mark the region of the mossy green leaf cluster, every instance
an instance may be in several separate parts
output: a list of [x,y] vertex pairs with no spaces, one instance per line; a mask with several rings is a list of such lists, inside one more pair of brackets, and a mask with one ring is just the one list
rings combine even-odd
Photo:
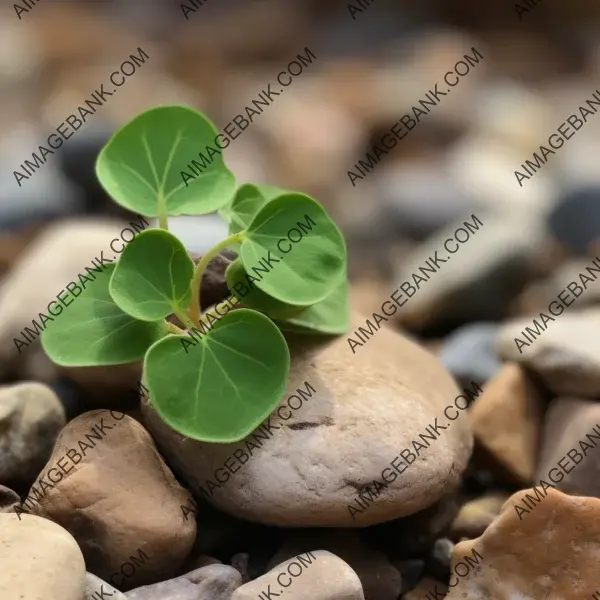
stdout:
[[[118,204],[146,216],[157,216],[161,227],[140,232],[126,247],[115,264],[111,264],[76,298],[70,311],[48,325],[41,338],[45,352],[58,364],[69,366],[114,365],[143,360],[143,378],[155,410],[168,425],[189,438],[209,442],[231,443],[244,438],[278,405],[288,385],[290,353],[283,332],[340,336],[348,330],[349,318],[346,247],[342,234],[320,203],[307,195],[262,184],[246,183],[238,187],[221,154],[212,157],[191,182],[182,177],[182,169],[211,146],[218,130],[204,115],[183,106],[154,108],[138,116],[115,133],[97,158],[96,173],[102,186]],[[216,210],[228,223],[230,236],[215,246],[195,266],[182,243],[168,231],[168,216],[205,214]],[[238,257],[226,271],[227,284],[237,305],[224,314],[211,307],[201,314],[200,282],[207,265],[224,248],[236,249]]]

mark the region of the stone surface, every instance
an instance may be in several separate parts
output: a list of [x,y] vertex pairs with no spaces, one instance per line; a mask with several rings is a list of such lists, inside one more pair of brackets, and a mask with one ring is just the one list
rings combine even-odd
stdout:
[[450,535],[454,541],[460,541],[463,536],[472,539],[481,535],[499,514],[502,507],[510,495],[505,492],[488,492],[482,496],[465,503],[461,508],[452,525]]
[[403,596],[403,600],[432,600],[435,598],[443,598],[447,590],[447,586],[432,578],[426,577],[419,582],[416,587]]
[[502,367],[494,345],[499,328],[498,324],[490,323],[472,323],[459,328],[445,338],[439,357],[443,364],[457,380],[460,384],[469,385],[472,380],[480,385],[484,384],[496,374]]
[[576,396],[595,398],[600,394],[600,338],[589,333],[597,330],[600,325],[600,311],[596,309],[569,314],[563,314],[547,324],[547,328],[527,346],[516,347],[515,336],[526,342],[521,332],[527,327],[536,327],[532,323],[532,318],[507,323],[500,331],[497,341],[498,354],[505,360],[518,362],[536,373],[547,388],[555,395]]
[[0,485],[0,513],[7,513],[14,512],[14,508],[20,505],[21,500],[18,494],[10,488]]
[[487,383],[482,394],[469,410],[469,418],[475,437],[476,443],[482,446],[490,455],[495,463],[519,484],[528,484],[532,482],[537,458],[543,407],[543,401],[534,384],[519,365],[511,363],[505,365],[497,375]]
[[83,598],[86,585],[84,558],[74,538],[60,526],[46,519],[30,515],[0,514],[0,597],[4,600],[39,600],[44,599],[79,600]]
[[365,600],[397,600],[401,590],[402,582],[401,575],[397,568],[392,565],[384,554],[376,548],[364,542],[359,536],[359,532],[347,530],[329,530],[316,529],[312,530],[302,530],[291,534],[280,549],[270,560],[267,569],[273,569],[277,565],[296,556],[306,553],[312,548],[318,548],[330,552],[344,561],[355,571],[361,583]]
[[[159,455],[149,434],[137,421],[120,413],[105,411],[89,411],[69,422],[58,438],[54,451],[35,486],[41,490],[39,502],[24,502],[25,507],[60,524],[72,533],[82,549],[88,570],[121,590],[166,579],[174,575],[190,551],[196,535],[195,519],[184,520],[181,505],[187,505],[191,495],[179,485]],[[124,582],[120,569],[132,556],[138,557],[140,548],[146,556]],[[56,468],[53,477],[59,481],[50,489],[42,488],[39,480],[52,481],[49,476],[52,468]],[[67,473],[61,480],[57,474],[64,475],[57,465],[64,466]],[[78,458],[74,451],[83,456],[76,465]],[[32,487],[30,498],[36,497]]]
[[56,438],[66,421],[63,408],[59,400],[52,390],[43,384],[29,382],[0,387],[0,482],[7,483],[17,481],[30,485],[39,473],[50,455]]
[[598,439],[600,420],[600,404],[596,401],[568,398],[558,398],[551,403],[545,417],[541,448],[536,480],[540,478],[548,479],[548,474],[551,469],[556,468],[559,462],[564,463],[563,459],[573,448],[580,456],[572,452],[573,459],[567,458],[566,473],[557,468],[560,475],[552,474],[559,481],[554,483],[559,490],[572,495],[600,497],[600,451],[595,447],[600,443]]
[[[399,453],[440,417],[439,425],[444,425],[443,409],[458,395],[456,384],[435,358],[412,341],[383,327],[354,356],[343,336],[327,341],[304,340],[290,336],[292,363],[289,385],[281,404],[286,406],[288,397],[299,389],[305,392],[303,402],[292,399],[291,404],[299,408],[292,413],[282,410],[284,420],[274,412],[270,418],[270,434],[263,428],[260,439],[249,437],[255,447],[239,442],[235,444],[207,444],[184,438],[166,426],[145,401],[143,408],[144,420],[162,452],[192,490],[223,510],[240,518],[280,526],[365,526],[412,514],[432,505],[457,484],[471,453],[472,439],[466,418],[455,421],[448,430],[439,430],[439,435],[402,476],[381,491],[378,497],[357,517],[347,507],[357,499],[357,491],[372,483]],[[253,453],[243,465],[231,456],[240,449]],[[364,318],[354,313],[353,323],[364,323]],[[233,476],[223,468],[225,461],[234,471]],[[219,480],[226,482],[214,487],[217,468]],[[311,385],[314,392],[308,391],[305,382]]]
[[[280,564],[264,575],[238,588],[231,597],[231,600],[254,600],[262,593],[270,591],[277,593],[284,588],[286,600],[304,600],[308,598],[312,600],[365,600],[358,576],[347,563],[330,552],[322,550],[315,550],[310,552],[311,556],[303,555]],[[292,568],[292,573],[288,574],[288,568]],[[299,572],[297,565],[302,568]],[[298,574],[292,577],[293,572]]]
[[86,583],[85,596],[82,600],[102,600],[108,597],[112,600],[127,600],[127,597],[116,589],[98,577],[90,573],[86,573]]
[[[423,242],[399,265],[394,280],[397,287],[408,281],[415,289],[414,293],[410,291],[401,300],[406,302],[396,314],[398,321],[414,327],[423,327],[448,321],[455,322],[482,320],[494,320],[504,317],[514,297],[536,272],[532,258],[543,245],[546,238],[538,219],[524,217],[518,220],[511,216],[500,216],[483,211],[475,213],[482,225],[476,224],[471,216],[454,222]],[[469,223],[472,229],[468,238],[463,230],[457,236],[465,243],[449,242],[449,249],[456,250],[453,254],[444,248],[447,239],[453,239],[458,228],[466,229],[464,223]],[[435,259],[436,251],[439,262],[434,274],[429,259]],[[414,273],[426,281],[417,281],[419,289],[415,287]],[[424,267],[429,272],[420,272],[419,267]]]
[[448,577],[450,571],[451,557],[452,551],[454,547],[454,543],[447,538],[441,538],[436,540],[430,553],[428,564],[428,568],[436,578],[445,579]]
[[227,565],[213,564],[198,569],[176,578],[166,581],[138,588],[127,592],[126,596],[127,600],[230,600],[232,593],[242,584],[242,577],[236,569]]
[[[453,556],[453,569],[475,550],[484,558],[457,582],[452,577],[450,583],[455,583],[445,600],[486,600],[490,598],[518,598],[576,600],[590,597],[599,588],[597,558],[600,548],[600,499],[572,497],[550,488],[545,491],[538,485],[539,500],[533,490],[524,490],[516,493],[507,501],[498,517],[480,538],[456,544]],[[526,493],[534,500],[525,500],[533,508],[519,517],[513,505],[523,506]]]

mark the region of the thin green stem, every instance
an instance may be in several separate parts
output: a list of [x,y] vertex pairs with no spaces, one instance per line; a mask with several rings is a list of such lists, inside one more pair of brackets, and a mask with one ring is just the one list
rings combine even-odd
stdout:
[[159,227],[163,229],[168,230],[168,214],[165,199],[162,190],[158,192],[157,203],[157,211],[159,222]]
[[196,267],[191,285],[192,289],[192,298],[188,313],[191,318],[194,322],[199,322],[201,313],[200,306],[200,290],[203,273],[210,262],[219,252],[229,246],[242,241],[245,231],[241,231],[226,238],[206,253],[198,263]]
[[191,319],[185,312],[175,307],[171,307],[173,308],[173,314],[189,329],[199,324]]
[[175,325],[169,322],[167,322],[167,327],[169,332],[178,335],[184,335],[185,333],[186,332]]

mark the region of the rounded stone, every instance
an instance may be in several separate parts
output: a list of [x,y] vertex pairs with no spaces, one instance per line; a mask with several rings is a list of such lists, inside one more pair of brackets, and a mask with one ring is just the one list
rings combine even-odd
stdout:
[[[352,350],[346,338],[315,342],[289,337],[292,361],[289,385],[280,405],[262,425],[243,441],[232,444],[208,444],[186,438],[169,428],[157,415],[147,401],[143,406],[144,421],[162,452],[197,496],[203,496],[215,506],[237,517],[277,526],[368,526],[415,513],[430,506],[456,486],[471,454],[473,440],[465,413],[450,424],[442,411],[460,393],[455,383],[436,358],[412,341],[384,327],[378,331],[360,348]],[[402,474],[375,493],[364,510],[349,511],[349,506],[359,507],[358,494],[381,479],[383,472],[393,461]],[[422,444],[418,458],[415,454],[414,439]],[[364,324],[364,317],[355,314],[352,322]],[[400,456],[401,451],[411,463],[407,465]],[[430,435],[429,440],[423,440],[418,434]]]
[[86,574],[84,558],[74,538],[64,529],[50,520],[30,515],[0,514],[0,598],[8,600],[38,600],[54,598],[62,600],[81,600],[84,596],[86,585]]

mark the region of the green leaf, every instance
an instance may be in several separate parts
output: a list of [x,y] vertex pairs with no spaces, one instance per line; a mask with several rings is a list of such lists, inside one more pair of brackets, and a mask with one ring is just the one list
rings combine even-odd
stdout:
[[[238,258],[227,267],[226,274],[227,284],[232,293],[246,306],[267,314],[274,318],[286,318],[294,316],[305,310],[304,306],[297,306],[285,303],[273,298],[255,286],[248,278],[240,259]],[[242,290],[246,289],[250,291],[244,295],[238,293],[233,286],[238,285],[237,289]]]
[[[235,191],[235,177],[225,166],[221,152],[214,141],[218,132],[212,122],[200,113],[184,106],[168,106],[148,110],[135,118],[114,134],[100,153],[96,165],[96,174],[102,186],[117,203],[130,210],[148,216],[189,214],[194,215],[213,212],[230,201]],[[198,166],[194,165],[198,177],[193,177],[194,171],[188,166],[194,159]],[[182,172],[187,173],[190,178],[182,178]]]
[[290,355],[285,339],[275,324],[264,315],[247,309],[239,309],[225,315],[204,335],[195,334],[195,338],[171,335],[153,345],[148,351],[144,363],[144,375],[152,404],[162,419],[171,427],[186,437],[201,441],[229,443],[243,439],[257,427],[277,405],[286,389],[290,365]]
[[115,265],[106,265],[101,273],[97,273],[93,282],[87,284],[79,296],[75,297],[63,313],[49,324],[41,336],[42,346],[48,356],[56,363],[62,366],[94,366],[124,364],[142,359],[148,347],[167,334],[167,324],[163,321],[150,323],[137,320],[122,311],[113,301],[109,293],[109,282]]
[[330,335],[341,335],[346,333],[350,326],[349,293],[349,285],[347,279],[343,279],[327,298],[307,308],[299,314],[285,319],[278,319],[278,323],[282,330],[306,334],[320,333]]
[[219,211],[221,216],[229,223],[229,233],[230,235],[246,229],[260,209],[274,198],[285,193],[285,190],[264,184],[259,185],[250,183],[245,183],[239,187],[231,204]]
[[185,311],[191,300],[191,283],[194,271],[194,264],[182,243],[173,235],[167,231],[159,229],[152,229],[143,232],[126,246],[117,264],[110,281],[109,291],[114,301],[123,311],[136,318],[145,321],[156,321],[164,318],[180,309]]
[[254,275],[258,267],[269,270],[254,284],[268,295],[285,303],[301,306],[308,306],[325,299],[345,275],[346,267],[346,249],[342,234],[320,204],[308,196],[298,193],[287,193],[276,198],[264,206],[255,217],[243,235],[240,257],[247,272]]

